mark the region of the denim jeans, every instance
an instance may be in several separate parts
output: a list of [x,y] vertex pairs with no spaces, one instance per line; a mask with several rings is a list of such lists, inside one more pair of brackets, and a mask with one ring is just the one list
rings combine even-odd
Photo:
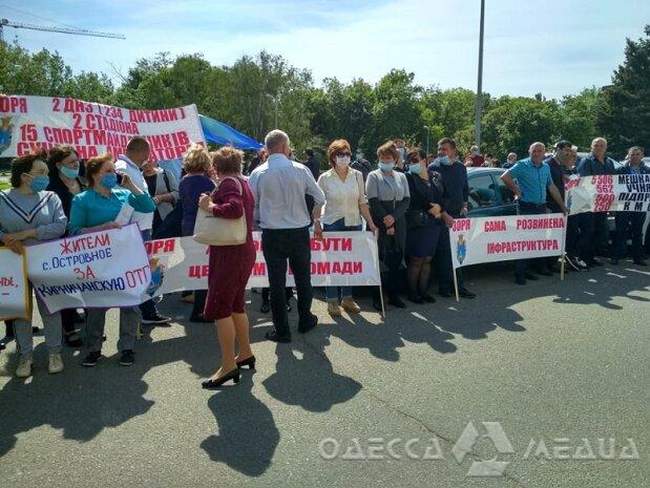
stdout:
[[[38,310],[44,326],[44,333],[46,345],[50,354],[61,352],[62,338],[62,329],[60,312],[56,312],[49,314],[45,305],[37,294],[36,299]],[[19,354],[22,356],[28,356],[32,354],[33,348],[33,341],[32,320],[16,319],[14,322],[14,331]]]
[[[352,288],[348,286],[342,287],[327,286],[325,292],[327,300],[340,300],[343,298],[352,298]],[[349,226],[345,226],[345,219],[341,219],[331,224],[323,224],[323,232],[346,231],[359,231],[362,229],[362,225]]]
[[[119,309],[119,331],[118,350],[121,352],[125,350],[133,350],[135,345],[137,330],[137,326],[140,320],[140,314],[137,307],[123,307]],[[87,318],[86,325],[86,346],[90,352],[100,352],[103,344],[103,338],[107,308],[89,308],[86,313]]]
[[[143,319],[149,319],[155,317],[159,314],[153,298],[144,302],[139,305],[140,312]],[[141,231],[141,235],[144,242],[151,240],[151,229]]]

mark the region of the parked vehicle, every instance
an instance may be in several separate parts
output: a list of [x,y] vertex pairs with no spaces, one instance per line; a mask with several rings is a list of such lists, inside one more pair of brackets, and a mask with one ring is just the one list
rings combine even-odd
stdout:
[[517,214],[517,204],[514,199],[514,195],[501,179],[500,176],[506,171],[501,168],[487,168],[477,167],[475,168],[468,168],[468,183],[469,187],[468,212],[468,217],[479,217],[513,215]]

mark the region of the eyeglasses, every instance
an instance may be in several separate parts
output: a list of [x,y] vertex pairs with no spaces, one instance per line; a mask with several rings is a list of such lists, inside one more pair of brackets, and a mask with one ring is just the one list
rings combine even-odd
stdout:
[[351,156],[351,152],[347,151],[339,151],[338,153],[337,151],[335,155],[338,157],[347,156]]
[[75,157],[72,159],[60,161],[62,162],[60,163],[66,166],[77,166],[79,163],[79,159]]

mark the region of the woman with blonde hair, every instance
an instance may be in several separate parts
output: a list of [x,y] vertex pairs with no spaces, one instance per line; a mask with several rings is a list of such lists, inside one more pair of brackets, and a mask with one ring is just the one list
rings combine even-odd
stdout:
[[[212,163],[210,155],[205,147],[199,144],[192,144],[184,156],[183,168],[185,175],[181,180],[178,188],[179,200],[182,206],[182,219],[181,224],[182,236],[192,236],[198,209],[198,204],[200,196],[205,193],[211,193],[216,186],[210,175],[212,168]],[[203,317],[203,309],[205,304],[206,290],[194,290],[194,304],[190,318],[191,322],[211,322]]]

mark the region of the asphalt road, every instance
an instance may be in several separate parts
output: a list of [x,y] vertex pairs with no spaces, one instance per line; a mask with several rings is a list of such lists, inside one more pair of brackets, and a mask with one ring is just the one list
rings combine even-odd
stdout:
[[[650,271],[627,264],[569,276],[561,283],[556,275],[522,287],[512,284],[510,265],[477,267],[468,273],[468,285],[480,295],[475,301],[442,299],[430,306],[413,306],[404,311],[389,310],[388,322],[380,323],[377,313],[366,311],[352,321],[347,316],[336,322],[326,315],[323,301],[314,303],[322,325],[304,337],[296,333],[292,345],[277,345],[263,340],[269,319],[258,314],[260,296],[251,294],[254,350],[259,362],[256,374],[244,372],[241,384],[214,393],[201,390],[199,379],[212,373],[219,359],[213,326],[185,322],[190,309],[175,296],[166,297],[162,310],[176,318],[171,327],[153,329],[137,346],[137,364],[130,368],[119,367],[116,352],[116,312],[110,312],[103,360],[94,370],[79,367],[80,354],[66,349],[66,372],[49,377],[42,338],[38,338],[35,375],[25,383],[10,376],[16,363],[13,343],[0,357],[0,487],[200,487],[207,486],[362,487],[647,487],[650,479],[650,325]],[[499,474],[498,466],[506,467],[501,476],[468,476],[472,467],[482,474]],[[370,310],[370,300],[362,299],[364,310]]]

